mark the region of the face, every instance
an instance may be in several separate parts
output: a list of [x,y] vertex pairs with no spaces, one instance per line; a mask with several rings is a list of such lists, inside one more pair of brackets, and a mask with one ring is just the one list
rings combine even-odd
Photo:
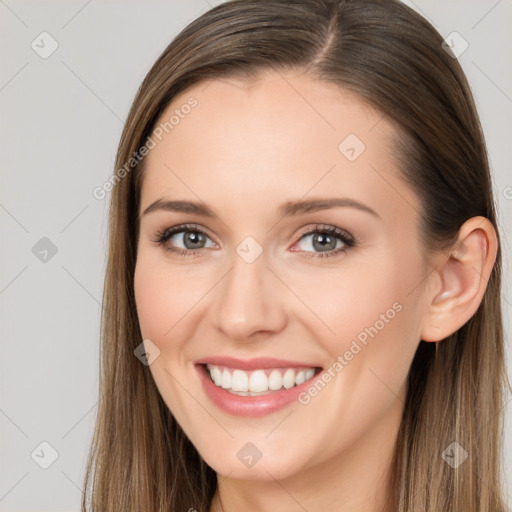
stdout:
[[[282,479],[324,467],[397,431],[402,411],[407,373],[420,338],[426,268],[417,233],[419,200],[400,179],[389,148],[394,129],[385,117],[340,89],[299,73],[276,74],[267,72],[251,83],[229,79],[197,84],[178,96],[162,115],[160,122],[173,121],[151,143],[141,193],[140,228],[135,276],[136,307],[147,350],[158,354],[149,367],[163,400],[206,462],[218,473],[241,479]],[[186,202],[195,202],[207,209],[184,208]]]

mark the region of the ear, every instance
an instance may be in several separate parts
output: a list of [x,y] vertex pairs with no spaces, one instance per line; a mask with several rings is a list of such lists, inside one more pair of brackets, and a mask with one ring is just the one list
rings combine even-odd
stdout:
[[430,284],[421,332],[421,340],[434,342],[442,340],[455,332],[461,327],[474,315],[482,300],[497,255],[498,243],[496,232],[491,222],[486,217],[478,216],[466,221],[460,228],[458,239],[448,254],[444,253],[438,258],[440,262],[430,277]]

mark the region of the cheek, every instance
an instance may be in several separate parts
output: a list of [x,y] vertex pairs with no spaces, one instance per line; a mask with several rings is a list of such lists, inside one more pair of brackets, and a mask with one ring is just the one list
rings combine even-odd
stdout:
[[170,298],[166,292],[166,284],[164,280],[160,279],[143,263],[138,262],[136,268],[134,278],[134,290],[137,313],[142,334],[144,338],[149,338],[154,341],[159,339],[164,331],[166,324],[171,320],[168,316],[169,306],[168,302]]
[[318,268],[310,272],[292,272],[285,276],[286,281],[293,283],[293,288],[302,305],[297,302],[297,311],[303,304],[308,311],[302,318],[307,318],[323,324],[323,328],[315,330],[325,339],[332,338],[334,345],[344,339],[355,336],[366,327],[379,320],[379,315],[390,309],[389,316],[393,316],[396,308],[392,310],[394,302],[403,302],[403,281],[397,277],[395,268],[399,267],[398,263],[382,258],[378,261],[368,258],[356,258],[348,259],[340,264],[338,268]]
[[157,261],[144,253],[137,261],[134,277],[134,292],[138,319],[143,339],[148,339],[157,346],[160,352],[158,357],[153,361],[149,367],[156,385],[162,398],[175,417],[184,422],[183,413],[187,408],[186,398],[176,381],[183,382],[188,378],[184,373],[184,368],[179,364],[185,342],[190,336],[190,326],[187,322],[187,313],[197,301],[197,292],[191,287],[185,285],[183,277],[170,271],[169,266]]
[[357,267],[350,268],[348,264],[337,272],[330,272],[325,279],[316,280],[315,288],[310,278],[302,277],[300,292],[304,301],[324,324],[323,335],[319,338],[332,359],[342,356],[343,373],[351,375],[351,379],[372,379],[371,369],[385,380],[389,380],[393,388],[399,385],[406,375],[419,340],[421,320],[420,299],[419,295],[421,287],[417,286],[423,277],[421,260],[414,253],[381,252],[378,259],[358,260]]
[[134,278],[134,290],[137,313],[142,334],[144,338],[148,338],[158,345],[161,351],[164,347],[164,340],[172,336],[174,327],[186,311],[185,305],[189,303],[197,294],[192,286],[185,286],[179,272],[173,273],[163,265],[149,258],[142,256],[137,262]]
[[164,368],[182,371],[181,364],[186,364],[189,357],[190,340],[194,338],[194,334],[208,307],[207,295],[218,279],[218,272],[207,267],[199,271],[196,265],[185,264],[181,265],[172,264],[163,256],[153,251],[142,250],[137,260],[134,277],[134,292],[138,319],[143,339],[149,339],[160,349],[160,356],[150,368],[155,372]]

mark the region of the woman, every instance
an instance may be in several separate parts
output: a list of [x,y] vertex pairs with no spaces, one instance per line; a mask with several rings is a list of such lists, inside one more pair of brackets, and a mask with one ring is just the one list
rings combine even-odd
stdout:
[[118,149],[111,201],[109,257],[105,281],[101,377],[102,397],[84,486],[93,492],[91,511],[158,511],[306,510],[359,511],[505,511],[500,483],[503,390],[506,386],[500,297],[501,255],[486,149],[474,102],[461,67],[434,28],[410,8],[389,0],[234,0],[213,8],[182,31],[157,60],[143,82],[134,101]]

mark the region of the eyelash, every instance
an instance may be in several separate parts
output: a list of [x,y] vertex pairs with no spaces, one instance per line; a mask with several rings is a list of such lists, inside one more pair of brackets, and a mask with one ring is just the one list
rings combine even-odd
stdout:
[[[317,233],[334,236],[340,240],[346,245],[343,248],[322,253],[316,253],[312,251],[306,251],[306,258],[318,259],[336,256],[347,251],[351,248],[355,246],[355,239],[345,231],[333,226],[316,225],[313,229],[301,234],[297,242],[310,235]],[[206,232],[192,224],[186,224],[163,230],[156,232],[156,237],[153,241],[165,250],[178,255],[188,257],[196,256],[203,249],[184,249],[168,247],[163,245],[174,235],[183,232],[191,232],[203,234],[209,238]]]

